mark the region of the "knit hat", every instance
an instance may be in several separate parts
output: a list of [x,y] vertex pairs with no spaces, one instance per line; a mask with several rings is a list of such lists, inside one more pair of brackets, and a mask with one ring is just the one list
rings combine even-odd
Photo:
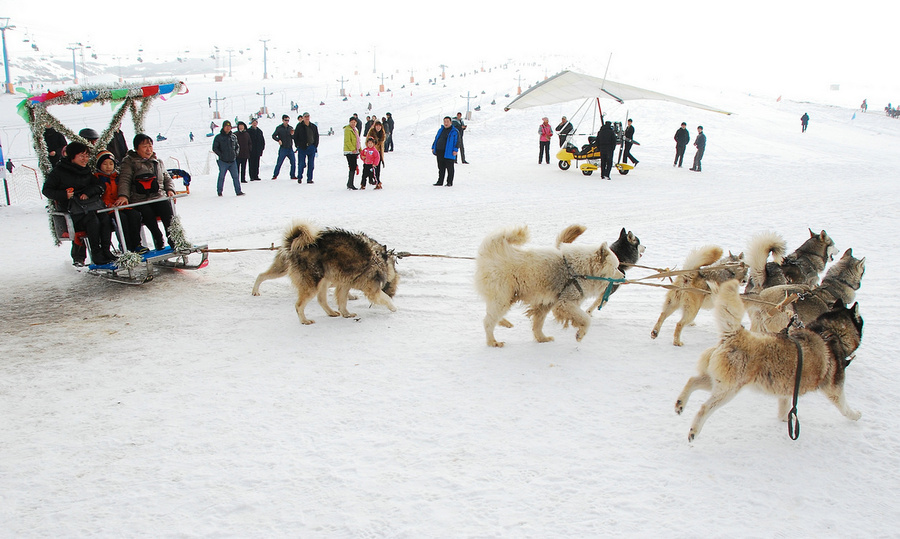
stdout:
[[225,120],[222,125],[223,129],[226,127],[231,127],[232,125],[230,121],[229,120]]
[[112,160],[114,166],[118,165],[117,164],[115,157],[110,151],[106,150],[99,152],[96,159],[96,166],[99,170],[102,163],[107,160]]

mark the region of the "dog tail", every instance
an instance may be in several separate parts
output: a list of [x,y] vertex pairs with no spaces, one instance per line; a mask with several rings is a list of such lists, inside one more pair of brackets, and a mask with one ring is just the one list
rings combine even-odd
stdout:
[[315,243],[320,233],[319,229],[309,223],[300,221],[295,221],[285,233],[282,248],[288,251],[294,252],[302,250]]
[[784,239],[778,234],[774,232],[764,232],[754,236],[751,240],[747,253],[747,260],[749,268],[749,278],[752,283],[757,286],[762,286],[766,278],[766,266],[770,252],[774,262],[780,265],[786,252],[786,244]]
[[733,279],[720,284],[709,283],[712,293],[715,294],[715,305],[714,310],[721,337],[728,337],[744,329],[741,323],[745,312],[745,308],[739,292],[739,288],[740,284],[738,280]]
[[585,232],[586,228],[585,226],[576,224],[577,225],[570,225],[560,232],[556,240],[556,248],[559,248],[561,244],[566,243],[566,244],[571,243]]
[[723,251],[721,247],[714,245],[706,245],[691,251],[687,256],[684,262],[683,270],[695,270],[705,266],[711,265],[717,261],[722,257]]
[[491,254],[503,251],[510,245],[523,245],[529,240],[530,234],[526,224],[521,226],[511,227],[500,230],[486,237],[483,241],[478,252],[479,257],[490,257]]

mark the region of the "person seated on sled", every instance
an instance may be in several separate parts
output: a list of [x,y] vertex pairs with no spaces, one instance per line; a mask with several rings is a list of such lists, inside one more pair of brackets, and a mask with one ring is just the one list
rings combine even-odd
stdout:
[[[120,166],[118,178],[119,195],[114,205],[118,206],[158,199],[163,199],[156,202],[134,207],[141,215],[143,225],[147,227],[153,238],[155,249],[160,250],[164,248],[165,242],[157,224],[157,218],[161,219],[168,238],[174,211],[169,201],[162,198],[175,196],[174,184],[163,163],[157,157],[153,148],[153,139],[148,135],[141,133],[135,136],[133,142],[133,150],[129,150]],[[172,245],[171,236],[168,243]]]
[[[101,198],[104,190],[103,186],[87,166],[91,156],[89,146],[79,142],[71,142],[66,147],[64,156],[47,176],[41,192],[49,199],[55,201],[59,209],[66,210],[70,213],[75,230],[86,232],[92,262],[98,266],[112,262],[115,258],[109,251],[109,230],[102,230],[101,223],[95,210],[104,208]],[[74,265],[83,265],[84,253],[77,250],[75,246],[75,238],[71,238],[73,242],[72,255]],[[106,241],[102,240],[105,234]]]
[[[94,174],[104,187],[103,202],[107,208],[113,207],[118,197],[118,174],[116,170],[116,161],[113,153],[105,149],[97,155],[97,170]],[[140,232],[141,222],[141,214],[134,209],[123,209],[118,211],[122,226],[122,233],[125,242],[124,249],[132,252],[143,253],[149,250],[141,244]],[[100,212],[98,217],[111,233],[115,233],[116,221],[114,212]]]

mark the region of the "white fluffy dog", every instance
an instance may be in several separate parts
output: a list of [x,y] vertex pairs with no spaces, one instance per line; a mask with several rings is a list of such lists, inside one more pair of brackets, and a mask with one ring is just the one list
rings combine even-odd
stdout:
[[528,241],[529,233],[526,225],[501,230],[486,237],[478,251],[475,278],[477,290],[487,303],[484,324],[488,346],[500,347],[505,343],[495,340],[494,330],[498,324],[512,326],[502,318],[516,302],[522,302],[529,306],[527,314],[532,320],[533,333],[538,342],[553,341],[541,331],[547,315],[552,311],[557,320],[566,324],[570,323],[577,328],[576,340],[580,341],[590,327],[590,318],[580,306],[585,297],[599,295],[611,284],[607,281],[582,278],[588,276],[620,279],[624,277],[618,270],[619,260],[605,242],[598,247],[563,244],[558,249],[537,247],[529,249],[519,247]]

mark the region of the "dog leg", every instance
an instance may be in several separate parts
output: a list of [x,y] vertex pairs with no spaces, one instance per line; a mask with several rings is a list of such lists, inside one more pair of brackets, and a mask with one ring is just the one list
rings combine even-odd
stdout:
[[678,309],[679,305],[674,295],[671,296],[667,294],[661,313],[655,325],[650,334],[652,339],[656,339],[658,336],[664,321]]
[[499,325],[506,328],[510,328],[514,327],[512,323],[510,322],[505,318],[503,318],[498,322],[498,326]]
[[693,302],[689,302],[683,306],[682,317],[676,325],[673,340],[673,344],[676,346],[683,346],[683,342],[681,340],[681,334],[685,326],[686,326],[692,323],[699,312],[700,305]]
[[302,295],[298,294],[298,300],[295,307],[297,313],[301,323],[305,325],[309,325],[314,323],[314,321],[306,318],[305,313],[304,313],[306,304],[313,298],[313,293],[305,297]]
[[550,311],[550,307],[546,305],[541,305],[532,308],[531,317],[532,315],[532,329],[536,341],[540,343],[553,341],[554,337],[546,336],[543,332],[543,326],[546,318]]
[[326,280],[323,279],[319,284],[317,294],[317,300],[319,304],[329,317],[336,317],[341,314],[330,308],[327,302],[327,295],[330,283]]
[[580,342],[586,334],[591,324],[591,318],[581,309],[579,304],[566,301],[562,301],[554,309],[554,314],[559,321],[569,322],[577,329],[576,334],[576,341]]
[[687,403],[692,393],[697,389],[701,389],[709,391],[712,387],[712,381],[710,377],[707,373],[704,373],[689,379],[680,395],[678,397],[675,404],[675,412],[680,415]]
[[825,390],[826,395],[830,401],[834,404],[845,417],[854,421],[859,420],[861,416],[860,412],[851,409],[846,401],[842,387],[832,387]]
[[352,318],[357,316],[357,314],[349,312],[347,306],[350,288],[343,285],[336,285],[335,287],[334,294],[340,316],[347,318]]
[[260,296],[259,289],[262,282],[272,279],[276,279],[285,276],[287,273],[287,268],[282,267],[276,263],[275,263],[266,271],[259,274],[254,284],[252,291],[252,296]]
[[503,320],[504,315],[509,311],[511,304],[503,305],[488,303],[487,308],[487,312],[484,318],[483,323],[486,335],[487,345],[493,347],[503,347],[505,343],[496,340],[494,336],[494,331],[499,321]]
[[791,408],[791,399],[788,397],[778,397],[778,416],[780,420],[784,422],[788,421],[788,414]]
[[714,388],[711,396],[701,407],[693,422],[688,438],[689,442],[693,441],[700,432],[706,420],[711,413],[720,407],[726,404],[736,396],[741,387],[725,387],[720,383]]
[[392,312],[396,312],[396,308],[393,303],[391,297],[386,294],[386,293],[379,289],[378,291],[371,296],[367,294],[367,298],[369,299],[372,304],[378,304],[382,305],[386,307]]

